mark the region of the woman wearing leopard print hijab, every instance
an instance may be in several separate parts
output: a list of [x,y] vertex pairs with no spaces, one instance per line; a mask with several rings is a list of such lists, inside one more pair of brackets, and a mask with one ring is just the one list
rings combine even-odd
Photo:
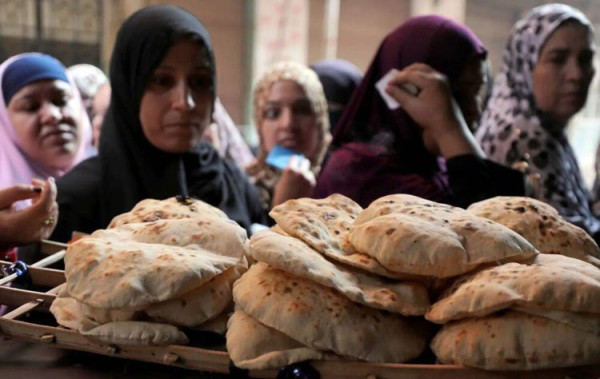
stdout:
[[588,89],[594,74],[593,59],[595,51],[592,26],[589,21],[580,11],[564,4],[549,4],[535,8],[515,24],[504,52],[504,64],[494,83],[494,89],[476,135],[488,157],[498,162],[510,165],[523,161],[527,162],[530,171],[540,175],[540,187],[535,196],[555,207],[565,219],[585,229],[600,240],[600,221],[594,217],[590,205],[591,196],[584,183],[574,154],[565,134],[565,129],[570,118],[585,105]]

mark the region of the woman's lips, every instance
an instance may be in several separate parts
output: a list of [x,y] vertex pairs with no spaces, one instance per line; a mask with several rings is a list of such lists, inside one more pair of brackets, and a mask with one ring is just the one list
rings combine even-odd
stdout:
[[60,145],[64,144],[69,143],[76,139],[76,137],[73,131],[58,130],[58,131],[49,132],[42,136],[42,141],[52,144]]
[[164,124],[164,127],[168,129],[195,129],[199,128],[199,123],[193,122],[171,122],[173,123]]
[[295,147],[297,144],[297,140],[292,138],[286,138],[278,141],[277,144],[284,147],[291,148]]
[[583,92],[569,92],[561,95],[561,101],[574,104],[580,104],[584,102],[585,102],[587,93]]

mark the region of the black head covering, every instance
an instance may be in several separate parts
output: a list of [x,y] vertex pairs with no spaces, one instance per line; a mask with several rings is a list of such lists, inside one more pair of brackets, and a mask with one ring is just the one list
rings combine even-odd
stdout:
[[206,48],[210,64],[213,81],[212,103],[214,103],[215,73],[214,57],[208,32],[195,16],[182,9],[164,4],[142,9],[131,16],[122,26],[118,34],[110,66],[110,74],[112,90],[111,104],[106,116],[102,131],[99,150],[103,191],[102,211],[107,222],[115,215],[129,210],[139,201],[146,198],[162,199],[187,192],[218,207],[227,195],[221,188],[223,165],[213,147],[204,142],[195,147],[193,151],[182,154],[173,154],[162,151],[153,146],[144,135],[139,116],[141,100],[150,76],[174,44],[183,38],[191,38]]
[[362,79],[362,73],[355,65],[348,61],[340,59],[331,59],[329,60],[322,60],[315,63],[310,66],[317,74],[323,86],[326,98],[329,104],[328,110],[329,114],[331,132],[333,133],[345,107],[349,102],[354,91],[360,83]]

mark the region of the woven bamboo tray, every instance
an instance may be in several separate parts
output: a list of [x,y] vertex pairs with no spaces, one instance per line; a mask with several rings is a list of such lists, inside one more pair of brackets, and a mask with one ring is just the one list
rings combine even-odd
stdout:
[[[174,345],[146,347],[106,344],[91,340],[76,332],[59,326],[20,320],[29,311],[49,313],[49,308],[58,291],[58,286],[65,282],[64,271],[44,268],[64,258],[64,246],[54,243],[45,243],[42,250],[53,254],[28,267],[34,287],[51,288],[47,291],[32,291],[0,286],[0,304],[18,308],[0,317],[0,333],[26,341],[51,345],[61,348],[95,353],[112,357],[130,359],[195,370],[225,374],[230,373],[230,360],[227,352],[199,347]],[[481,378],[600,378],[600,365],[524,372],[495,372],[445,365],[389,364],[378,364],[353,361],[312,361],[311,366],[317,370],[322,378],[434,378],[438,379]],[[277,376],[278,370],[255,370],[247,372],[249,377],[270,378]],[[0,285],[11,282],[15,277],[0,278]],[[0,261],[0,266],[10,265],[9,262]]]

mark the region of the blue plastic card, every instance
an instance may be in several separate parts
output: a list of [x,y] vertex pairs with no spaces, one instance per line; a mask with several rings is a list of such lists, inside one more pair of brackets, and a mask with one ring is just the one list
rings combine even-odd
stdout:
[[270,152],[266,158],[266,163],[273,167],[278,168],[282,170],[286,168],[292,156],[296,155],[304,159],[304,155],[291,149],[276,145],[272,148]]

